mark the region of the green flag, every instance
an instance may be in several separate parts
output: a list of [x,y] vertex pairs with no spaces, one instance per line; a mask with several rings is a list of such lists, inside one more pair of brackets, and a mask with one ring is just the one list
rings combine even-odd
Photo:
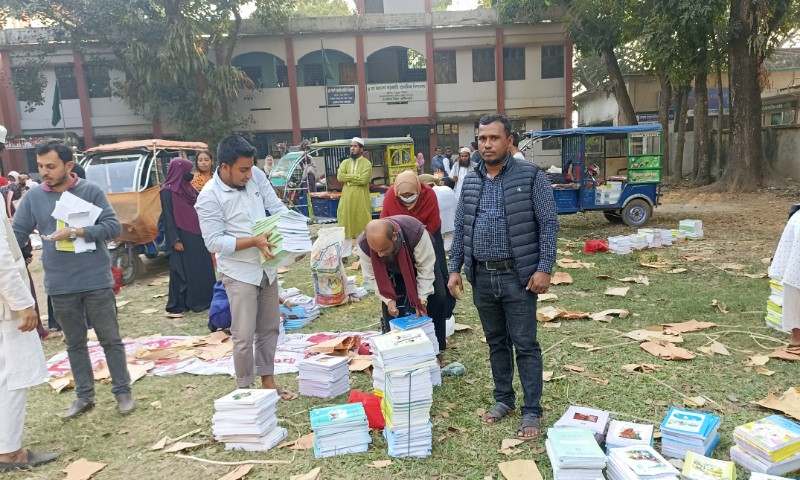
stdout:
[[56,81],[53,100],[52,109],[51,125],[55,127],[61,122],[62,118],[61,107],[60,88],[57,80]]
[[323,64],[323,73],[324,77],[325,85],[330,85],[335,82],[335,77],[333,72],[333,68],[328,59],[325,51],[324,46],[321,41],[321,52]]

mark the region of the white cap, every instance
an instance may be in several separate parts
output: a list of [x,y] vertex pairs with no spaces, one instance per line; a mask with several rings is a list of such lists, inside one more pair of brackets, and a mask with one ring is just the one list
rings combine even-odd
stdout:
[[472,153],[470,149],[467,147],[461,147],[459,151],[459,153],[465,153],[470,154]]
[[351,141],[351,143],[357,143],[363,147],[365,145],[363,139],[359,137],[353,137]]
[[0,125],[0,143],[6,143],[7,135],[7,129],[2,125]]

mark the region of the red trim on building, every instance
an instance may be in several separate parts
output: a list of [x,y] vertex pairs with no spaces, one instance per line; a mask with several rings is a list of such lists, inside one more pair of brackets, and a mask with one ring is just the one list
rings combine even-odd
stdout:
[[[10,52],[0,50],[0,124],[7,128],[9,137],[15,137],[21,135],[21,121],[17,107],[18,103],[14,90],[12,80],[12,69]],[[27,167],[24,152],[19,150],[4,150],[0,155],[0,174],[4,175],[8,172],[14,170],[22,172],[27,172]]]
[[368,132],[366,128],[368,120],[367,107],[366,73],[363,35],[357,33],[356,38],[356,55],[357,77],[359,97],[359,124],[361,128],[361,133],[362,137],[368,137]]
[[364,131],[364,127],[378,127],[395,126],[418,125],[430,125],[432,120],[430,117],[409,117],[405,118],[375,119],[367,120],[365,125],[362,125],[362,131]]
[[296,69],[292,38],[285,36],[286,61],[288,76],[290,99],[290,103],[292,130],[292,143],[299,144],[302,139],[301,129],[300,124]]
[[496,28],[495,60],[496,64],[495,74],[496,79],[497,113],[505,113],[505,95],[504,74],[503,55],[504,41],[503,28]]
[[570,37],[567,35],[564,45],[564,52],[565,72],[564,76],[565,88],[565,111],[564,128],[572,128],[573,96],[573,44]]
[[[435,126],[435,121],[437,117],[436,108],[436,85],[435,80],[436,68],[434,60],[434,53],[433,34],[431,30],[426,31],[426,66],[427,68],[426,75],[428,110],[428,115],[434,128],[431,129],[429,142],[431,149],[427,156],[435,149],[438,141]],[[426,0],[426,11],[430,13],[430,8],[431,4],[430,0]]]
[[356,0],[355,5],[356,3],[356,11],[357,15],[363,15],[365,12],[365,0]]
[[425,13],[432,13],[432,0],[425,0],[424,5]]
[[89,148],[95,146],[92,122],[91,106],[87,82],[84,67],[84,62],[82,54],[77,51],[73,51],[73,67],[76,83],[80,109],[84,142],[84,147]]

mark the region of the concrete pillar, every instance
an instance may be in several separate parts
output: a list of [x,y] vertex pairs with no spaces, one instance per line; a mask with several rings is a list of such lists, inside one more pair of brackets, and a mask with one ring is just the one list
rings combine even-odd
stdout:
[[285,38],[286,60],[289,86],[292,129],[292,144],[299,145],[302,139],[299,115],[299,106],[297,86],[296,64],[294,54],[292,38],[287,36]]
[[83,56],[79,51],[73,51],[73,67],[79,101],[84,141],[85,147],[88,148],[95,146],[95,142],[93,132],[91,106],[87,80],[85,74]]
[[564,122],[564,128],[572,128],[573,98],[573,44],[569,36],[567,36],[564,43],[564,58],[565,108],[564,112],[565,117]]
[[366,126],[368,118],[367,109],[367,87],[364,48],[363,34],[356,34],[356,57],[357,77],[359,97],[359,124],[361,128],[361,137],[368,137],[368,132]]
[[495,57],[496,67],[495,76],[496,78],[497,112],[501,114],[505,113],[505,95],[504,74],[503,53],[504,45],[503,28],[497,28],[496,31]]

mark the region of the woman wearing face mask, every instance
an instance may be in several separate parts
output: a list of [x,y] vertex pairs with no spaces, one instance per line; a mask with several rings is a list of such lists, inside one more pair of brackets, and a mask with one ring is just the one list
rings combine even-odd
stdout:
[[198,312],[208,310],[212,298],[215,279],[211,258],[202,238],[197,214],[194,207],[198,193],[191,183],[194,178],[191,161],[181,158],[174,158],[169,165],[167,176],[161,188],[162,220],[165,231],[165,240],[168,247],[170,272],[169,293],[166,311],[173,314],[180,314],[187,310]]
[[444,351],[446,344],[446,320],[451,316],[456,301],[450,294],[446,286],[448,274],[443,238],[441,232],[441,220],[436,193],[432,188],[420,182],[416,173],[409,170],[398,175],[393,186],[386,192],[382,211],[381,218],[396,215],[406,215],[411,216],[423,223],[430,235],[436,257],[434,292],[428,299],[428,314],[433,320],[440,351]]
[[196,160],[196,171],[191,182],[192,186],[199,192],[201,191],[207,182],[213,178],[213,158],[209,150],[203,150],[198,152]]

